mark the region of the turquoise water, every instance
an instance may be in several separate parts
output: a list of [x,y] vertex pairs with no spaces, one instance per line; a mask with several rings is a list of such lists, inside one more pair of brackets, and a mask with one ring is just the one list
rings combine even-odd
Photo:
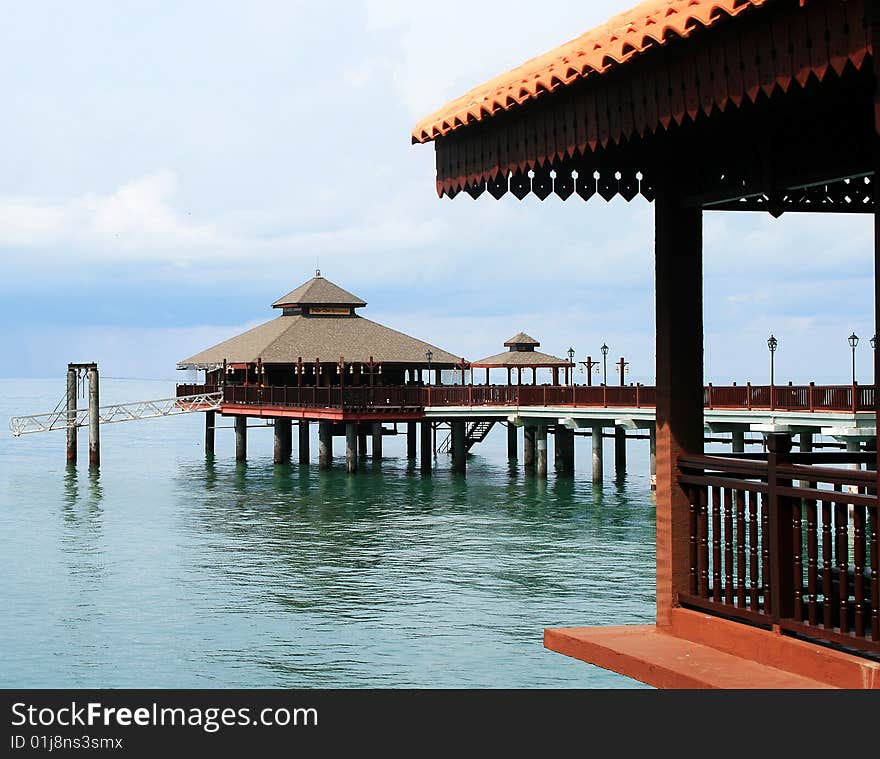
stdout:
[[[405,436],[386,438],[382,468],[367,464],[357,476],[345,475],[343,441],[336,439],[334,471],[272,465],[272,428],[249,430],[249,462],[235,465],[232,429],[218,430],[215,461],[204,461],[202,414],[102,426],[102,466],[99,476],[87,472],[87,433],[80,432],[80,466],[66,470],[63,431],[12,438],[6,428],[9,415],[53,410],[64,389],[60,380],[0,380],[0,540],[2,563],[0,634],[0,687],[640,687],[637,682],[542,649],[543,627],[653,622],[654,615],[654,506],[647,469],[647,441],[630,442],[628,477],[616,482],[610,442],[606,451],[606,483],[594,489],[590,481],[589,439],[576,439],[576,478],[538,481],[508,466],[505,430],[497,428],[469,459],[466,479],[452,474],[447,456],[439,456],[437,473],[425,479],[405,456]],[[103,403],[173,395],[172,383],[103,379]]]

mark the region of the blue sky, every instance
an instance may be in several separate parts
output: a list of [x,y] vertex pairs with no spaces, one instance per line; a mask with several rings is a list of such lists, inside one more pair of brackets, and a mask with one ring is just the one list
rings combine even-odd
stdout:
[[[632,0],[548,1],[537,14],[533,2],[448,2],[438,6],[376,0],[341,4],[304,2],[163,2],[17,3],[7,8],[0,54],[0,78],[6,109],[0,144],[0,348],[0,376],[61,376],[67,361],[98,360],[106,376],[175,378],[174,362],[272,315],[268,304],[321,268],[325,275],[370,302],[363,314],[472,358],[495,353],[507,337],[523,329],[559,355],[572,345],[581,359],[607,341],[613,356],[627,356],[633,381],[653,382],[653,207],[645,202],[516,199],[438,200],[433,183],[433,147],[409,145],[414,122],[476,84],[585,31],[632,4]],[[714,382],[767,382],[767,337],[772,330],[780,340],[776,376],[783,381],[849,382],[849,335],[854,329],[863,339],[859,348],[860,380],[870,382],[868,341],[872,332],[872,227],[870,218],[709,214],[705,216],[706,376]]]

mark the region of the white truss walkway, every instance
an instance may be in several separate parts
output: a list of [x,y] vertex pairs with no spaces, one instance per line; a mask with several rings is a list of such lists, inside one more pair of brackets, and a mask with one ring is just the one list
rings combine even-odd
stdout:
[[[177,415],[202,411],[219,410],[223,394],[218,392],[155,400],[142,401],[111,405],[99,408],[99,423],[103,424]],[[24,434],[88,426],[89,408],[77,409],[75,417],[69,419],[67,410],[59,408],[50,413],[10,418],[9,428],[13,436],[18,437]]]

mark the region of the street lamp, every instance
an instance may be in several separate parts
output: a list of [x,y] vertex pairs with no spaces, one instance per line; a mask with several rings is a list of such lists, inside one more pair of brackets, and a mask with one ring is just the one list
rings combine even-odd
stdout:
[[431,361],[433,356],[433,352],[429,349],[425,351],[425,356],[427,361],[428,367],[428,384],[431,385]]
[[855,385],[856,381],[855,354],[859,339],[857,335],[853,332],[848,339],[849,344],[852,350],[852,384]]
[[603,384],[607,386],[607,356],[609,351],[609,347],[603,341],[603,345],[601,346],[601,350],[603,357]]
[[767,341],[768,348],[770,352],[771,359],[770,370],[770,386],[774,387],[774,356],[778,345],[778,341],[772,334]]

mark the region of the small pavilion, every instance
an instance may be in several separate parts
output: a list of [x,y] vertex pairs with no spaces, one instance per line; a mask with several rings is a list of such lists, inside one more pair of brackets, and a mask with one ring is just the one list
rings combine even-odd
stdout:
[[471,363],[472,369],[485,368],[486,385],[490,385],[490,369],[507,369],[507,384],[512,385],[512,372],[516,370],[517,379],[516,384],[521,386],[523,369],[532,369],[532,385],[537,385],[537,369],[549,369],[552,373],[552,385],[559,385],[559,371],[561,367],[564,371],[564,384],[569,384],[569,371],[573,365],[571,361],[535,350],[541,343],[522,331],[503,343],[508,350]]

